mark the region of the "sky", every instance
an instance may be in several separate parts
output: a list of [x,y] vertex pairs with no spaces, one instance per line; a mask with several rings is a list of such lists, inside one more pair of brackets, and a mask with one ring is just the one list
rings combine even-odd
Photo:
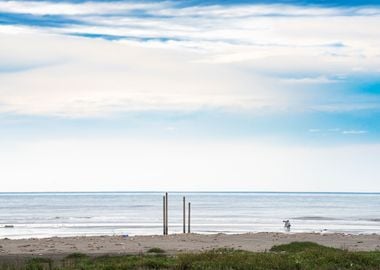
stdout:
[[257,0],[97,1],[68,0],[64,1],[4,1],[0,0],[0,192],[49,191],[298,191],[325,192],[380,192],[380,0],[279,0],[271,1]]

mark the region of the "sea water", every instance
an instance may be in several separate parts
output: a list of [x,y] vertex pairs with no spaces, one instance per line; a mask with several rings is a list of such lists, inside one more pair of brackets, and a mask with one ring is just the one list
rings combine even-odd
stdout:
[[[328,233],[336,232],[356,234],[380,233],[380,194],[340,193],[266,193],[242,192],[230,193],[206,192],[198,193],[174,192],[169,194],[169,233],[182,233],[182,199],[185,195],[187,202],[191,201],[191,231],[197,233],[234,233],[257,232],[284,232],[283,221],[289,219],[292,226],[290,232],[321,232]],[[162,219],[163,211],[162,202],[163,192],[133,192],[117,193],[105,192],[103,193],[0,193],[0,238],[23,238],[61,236],[98,235],[145,235],[162,234]],[[4,227],[11,224],[10,228]]]

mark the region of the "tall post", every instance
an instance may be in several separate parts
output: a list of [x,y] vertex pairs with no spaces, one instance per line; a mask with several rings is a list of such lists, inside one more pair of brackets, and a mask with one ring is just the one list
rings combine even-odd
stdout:
[[183,233],[186,233],[186,199],[184,195],[183,200]]
[[164,195],[163,198],[163,235],[166,235],[166,200]]
[[166,230],[166,235],[168,235],[168,194],[166,191],[165,196],[165,206],[166,210],[165,213]]
[[191,231],[190,229],[191,221],[191,204],[189,201],[188,206],[188,233],[192,232]]

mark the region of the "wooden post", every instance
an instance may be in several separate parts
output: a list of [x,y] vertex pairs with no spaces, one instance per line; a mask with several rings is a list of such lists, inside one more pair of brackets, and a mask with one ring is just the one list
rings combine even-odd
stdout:
[[186,233],[186,199],[184,195],[183,200],[183,233]]
[[188,206],[188,233],[192,232],[191,231],[190,229],[191,219],[191,204],[189,201]]
[[166,235],[168,235],[168,194],[166,191],[165,196],[165,206],[166,210],[165,214],[166,230]]
[[166,213],[165,215],[166,211],[166,207],[165,204],[166,206],[165,196],[163,196],[163,235],[166,235]]

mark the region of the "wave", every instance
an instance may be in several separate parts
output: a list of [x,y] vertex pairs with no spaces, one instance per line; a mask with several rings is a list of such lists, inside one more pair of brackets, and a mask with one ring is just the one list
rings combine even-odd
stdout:
[[316,216],[304,216],[300,217],[295,217],[291,219],[298,220],[338,220],[340,219],[330,217]]
[[[163,225],[160,223],[62,223],[48,224],[44,223],[40,224],[34,224],[12,224],[13,228],[18,229],[23,228],[40,229],[44,229],[57,228],[55,229],[64,228],[127,228],[125,227],[132,228],[153,228],[160,227]],[[5,228],[4,226],[0,228]]]
[[82,216],[68,217],[54,216],[56,217],[48,218],[43,218],[40,220],[71,220],[90,219],[94,217],[86,216]]
[[361,219],[359,220],[374,222],[380,222],[380,218],[371,218],[367,219]]

